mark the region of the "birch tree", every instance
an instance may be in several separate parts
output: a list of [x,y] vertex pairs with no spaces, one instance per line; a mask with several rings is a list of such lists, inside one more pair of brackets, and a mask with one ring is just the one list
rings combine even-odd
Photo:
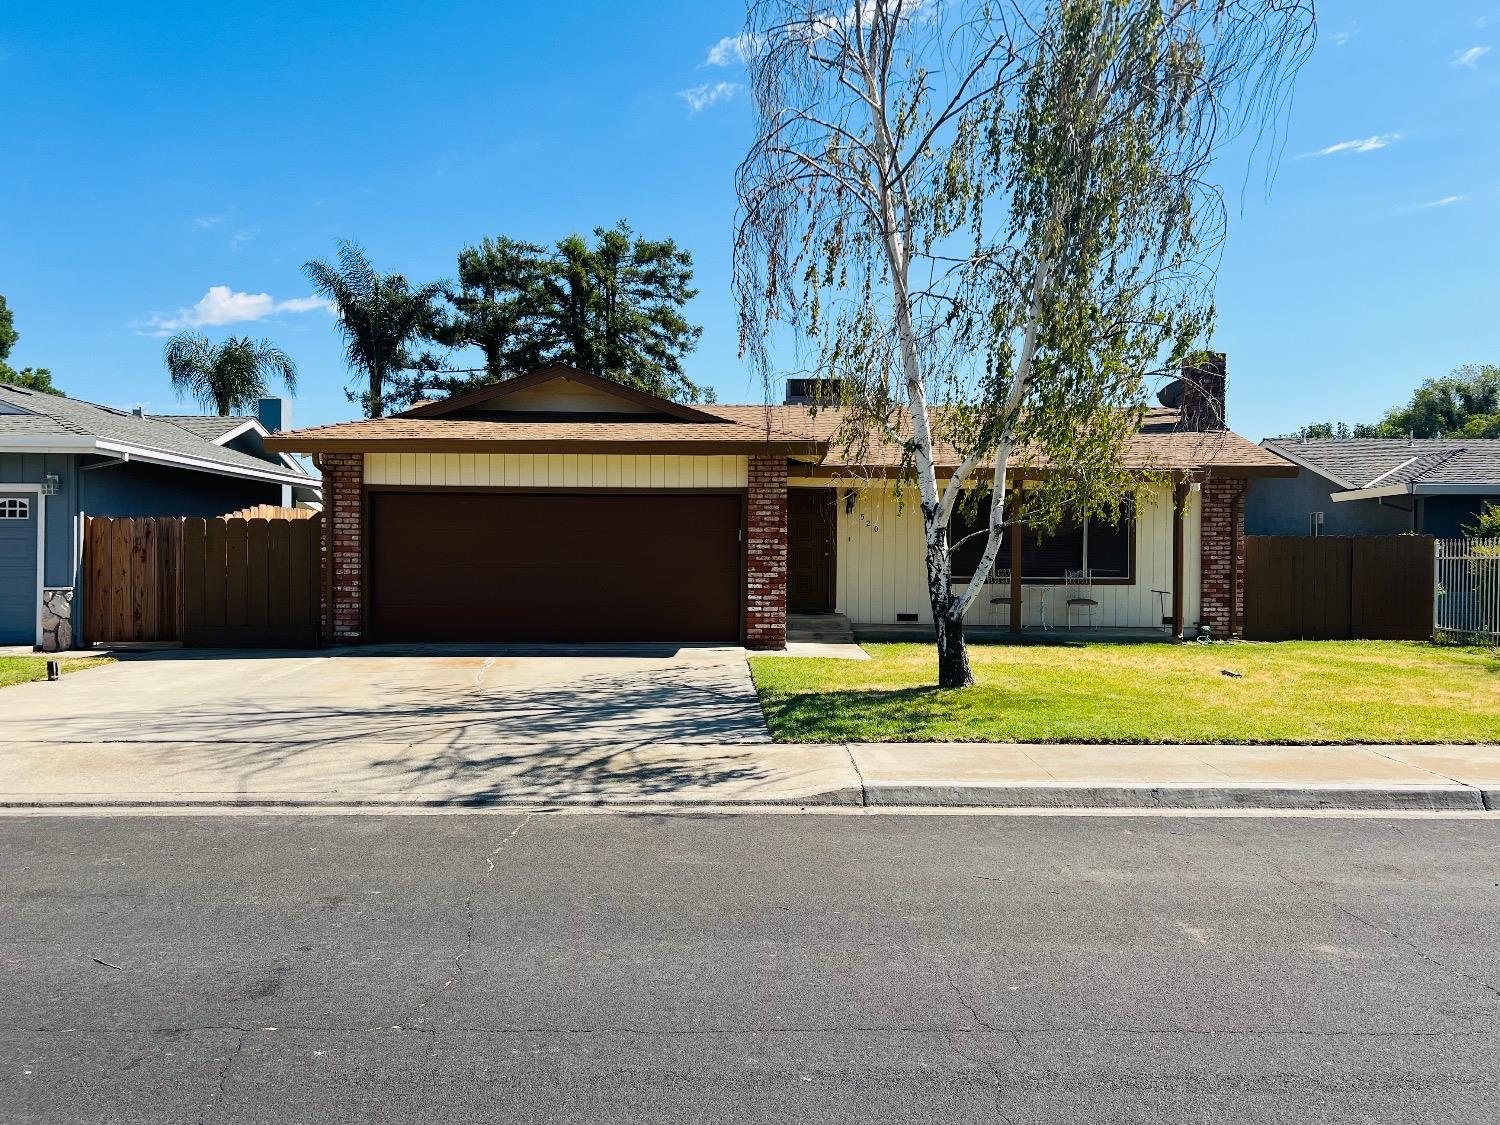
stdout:
[[[962,626],[995,562],[1015,501],[1012,483],[1020,474],[1038,478],[1026,491],[1028,520],[1046,527],[1062,516],[1117,514],[1133,483],[1121,460],[1144,403],[1144,373],[1154,365],[1179,362],[1213,327],[1212,264],[1226,224],[1222,197],[1207,177],[1211,160],[1236,136],[1274,149],[1293,75],[1312,44],[1312,0],[753,0],[743,38],[756,114],[756,139],[738,174],[740,212],[734,269],[743,347],[769,384],[780,351],[797,351],[796,370],[821,377],[842,419],[837,440],[851,453],[892,444],[921,511],[940,687],[972,683]],[[972,582],[955,591],[951,570],[955,510],[974,502],[984,506],[983,552]]]

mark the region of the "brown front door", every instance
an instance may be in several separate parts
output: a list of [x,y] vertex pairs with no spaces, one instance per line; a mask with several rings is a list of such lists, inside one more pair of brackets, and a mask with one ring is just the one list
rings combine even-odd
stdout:
[[370,612],[372,633],[377,640],[448,642],[738,641],[741,637],[742,545],[742,497],[736,494],[453,493],[377,492],[370,496]]
[[834,608],[835,509],[836,490],[832,488],[793,488],[788,490],[788,611],[793,612],[832,612]]

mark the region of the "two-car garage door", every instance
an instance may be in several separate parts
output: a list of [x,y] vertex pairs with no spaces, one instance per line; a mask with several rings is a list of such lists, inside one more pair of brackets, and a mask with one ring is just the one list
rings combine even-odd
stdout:
[[373,492],[370,496],[370,631],[380,641],[504,641],[527,642],[657,641],[738,641],[741,635],[742,499],[738,494]]

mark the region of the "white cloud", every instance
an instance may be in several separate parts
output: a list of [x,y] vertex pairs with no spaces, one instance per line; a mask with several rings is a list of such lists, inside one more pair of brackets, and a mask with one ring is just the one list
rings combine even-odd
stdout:
[[1331,37],[1332,45],[1336,47],[1344,47],[1354,36],[1358,34],[1359,29],[1357,23],[1351,23],[1344,29],[1333,33]]
[[231,250],[236,251],[243,245],[253,240],[258,234],[258,227],[236,229],[229,239],[229,246]]
[[747,33],[742,35],[724,37],[708,49],[706,57],[700,68],[709,66],[722,67],[743,63],[753,51],[755,39]]
[[678,96],[685,100],[691,113],[695,114],[714,105],[732,98],[738,94],[741,89],[740,84],[728,82],[704,83],[678,92]]
[[1456,67],[1476,67],[1479,60],[1491,50],[1491,46],[1474,46],[1456,54],[1449,65]]
[[1365,153],[1379,150],[1402,138],[1400,133],[1387,133],[1364,138],[1339,142],[1315,151],[1303,154],[1298,158],[1323,157],[1339,154]]
[[218,285],[210,287],[204,296],[191,307],[181,308],[172,316],[154,315],[146,321],[147,335],[164,335],[186,328],[223,325],[260,320],[278,313],[302,313],[321,309],[332,314],[332,303],[316,295],[276,301],[267,293],[255,294],[231,290],[229,286]]
[[1426,209],[1444,207],[1460,202],[1466,198],[1462,195],[1449,195],[1433,201],[1417,205],[1417,209]]
[[202,230],[210,229],[224,221],[224,216],[201,216],[193,218],[193,225],[195,229]]

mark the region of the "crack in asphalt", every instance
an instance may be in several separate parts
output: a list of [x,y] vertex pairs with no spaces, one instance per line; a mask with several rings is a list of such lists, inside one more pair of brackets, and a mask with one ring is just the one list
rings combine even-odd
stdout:
[[231,1030],[239,1032],[233,1047],[228,1051],[219,1072],[217,1082],[217,1092],[211,1095],[211,1103],[199,1119],[199,1125],[205,1125],[209,1112],[222,1105],[226,1096],[230,1073],[236,1060],[243,1049],[247,1031],[236,1028],[223,1028],[217,1030]]
[[1500,999],[1500,988],[1463,970],[1447,964],[1432,955],[1411,939],[1380,924],[1343,905],[1328,895],[1318,893],[1286,872],[1272,859],[1255,848],[1208,826],[1209,832],[1232,845],[1253,855],[1273,874],[1303,894],[1361,924],[1406,946],[1424,961],[1434,967],[1480,988],[1496,999]]
[[[418,1015],[441,995],[460,981],[466,971],[464,960],[472,950],[476,918],[473,911],[474,892],[470,891],[463,900],[462,909],[466,922],[464,944],[453,956],[453,975],[410,1010],[406,1018],[410,1019]],[[491,878],[496,870],[495,860],[515,840],[518,835],[535,817],[535,813],[527,813],[516,827],[485,857],[486,869],[480,880],[481,884]]]

